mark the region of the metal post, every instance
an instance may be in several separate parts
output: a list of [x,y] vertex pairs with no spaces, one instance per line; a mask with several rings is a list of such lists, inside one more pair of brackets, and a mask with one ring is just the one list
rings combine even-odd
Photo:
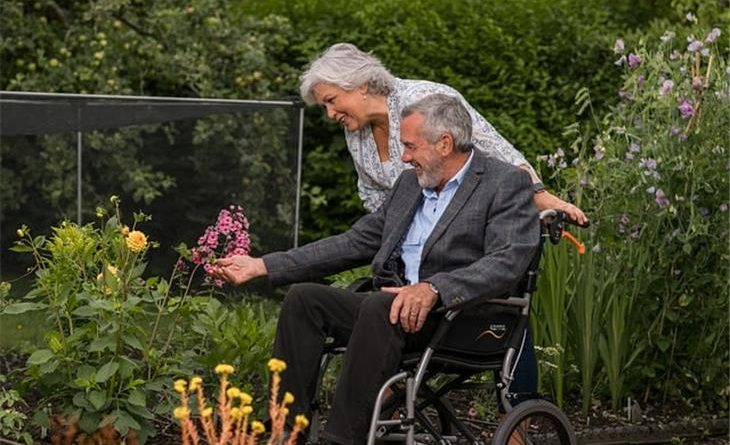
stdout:
[[299,113],[298,145],[297,148],[297,174],[296,187],[295,210],[294,243],[294,247],[298,247],[298,233],[300,225],[300,205],[301,193],[302,171],[303,145],[304,108],[305,107],[301,103]]
[[80,226],[82,223],[82,132],[78,131],[77,134],[77,222]]

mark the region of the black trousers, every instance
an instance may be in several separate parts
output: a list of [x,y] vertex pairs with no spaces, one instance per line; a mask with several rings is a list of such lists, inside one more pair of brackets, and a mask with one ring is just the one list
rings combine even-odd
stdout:
[[279,320],[274,348],[274,356],[287,362],[287,369],[282,375],[282,389],[291,392],[296,398],[290,409],[290,416],[309,412],[318,376],[320,360],[326,337],[333,337],[336,342],[348,345],[323,437],[330,441],[346,445],[365,443],[373,406],[380,386],[397,371],[403,352],[425,349],[440,317],[429,317],[422,330],[414,334],[406,334],[399,324],[391,324],[388,316],[394,295],[381,292],[358,293],[319,284],[304,283],[291,286],[285,299]]
[[[306,283],[293,285],[285,298],[278,324],[273,356],[287,362],[287,368],[282,375],[282,390],[291,392],[296,398],[290,409],[290,422],[296,414],[309,414],[310,404],[314,397],[320,362],[326,338],[331,337],[339,344],[347,344],[347,350],[323,436],[326,440],[345,445],[357,445],[365,443],[373,407],[378,390],[386,380],[396,373],[403,353],[424,350],[442,316],[429,316],[420,332],[413,334],[405,333],[399,324],[390,324],[389,315],[393,295],[381,292],[358,293],[319,284]],[[534,384],[530,382],[521,390],[529,390]],[[515,385],[524,379],[517,376]],[[530,348],[532,361],[534,362],[534,351]],[[516,373],[525,361],[524,355]],[[529,363],[535,369],[537,364]]]

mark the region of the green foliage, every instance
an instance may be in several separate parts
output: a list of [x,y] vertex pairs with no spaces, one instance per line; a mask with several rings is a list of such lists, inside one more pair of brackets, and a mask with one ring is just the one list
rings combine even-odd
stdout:
[[5,386],[7,379],[4,375],[0,374],[0,433],[3,437],[12,439],[17,441],[21,440],[28,445],[32,444],[33,440],[29,432],[25,431],[27,423],[27,416],[22,412],[17,409],[18,405],[24,402],[17,391],[13,389],[6,389]]
[[200,336],[201,342],[196,348],[196,362],[210,369],[221,363],[232,364],[238,371],[239,375],[247,376],[246,389],[252,393],[265,398],[264,390],[266,383],[258,378],[267,374],[265,365],[271,355],[279,309],[278,305],[270,301],[252,302],[250,298],[246,298],[247,303],[229,307],[220,303],[216,300],[211,300],[195,318],[190,328]]
[[[32,237],[27,228],[20,229],[23,236],[11,250],[33,255],[35,280],[31,289],[22,300],[5,305],[3,314],[20,314],[32,311],[44,311],[54,327],[47,331],[45,347],[34,350],[28,358],[24,386],[38,390],[43,398],[40,407],[48,403],[65,416],[78,417],[80,426],[87,434],[112,422],[119,434],[126,435],[130,428],[138,431],[142,441],[154,432],[153,418],[168,411],[169,403],[165,402],[169,380],[181,372],[180,363],[185,362],[183,352],[196,341],[187,331],[193,316],[207,299],[189,296],[188,287],[178,291],[173,284],[176,280],[176,270],[169,281],[158,277],[143,279],[147,250],[157,244],[148,242],[143,233],[134,228],[150,218],[139,213],[131,230],[120,223],[118,201],[114,196],[115,214],[108,218],[103,210],[99,209],[100,227],[65,222],[54,228],[52,237]],[[42,424],[47,423],[48,415],[39,410],[34,419]]]
[[[585,410],[594,384],[593,368],[599,357],[614,409],[619,407],[628,391],[664,401],[669,398],[707,407],[727,407],[723,369],[728,359],[727,339],[728,215],[728,150],[726,129],[730,127],[728,48],[725,36],[713,40],[709,26],[690,23],[655,39],[644,39],[615,50],[623,63],[622,101],[607,114],[589,124],[572,126],[566,134],[576,137],[568,153],[576,159],[573,166],[561,172],[561,177],[594,222],[585,239],[594,250],[585,264],[578,264],[572,311],[576,331],[572,347],[582,373]],[[577,106],[587,112],[591,110],[591,97],[583,90],[577,97]],[[560,151],[546,160],[559,168],[568,164]]]

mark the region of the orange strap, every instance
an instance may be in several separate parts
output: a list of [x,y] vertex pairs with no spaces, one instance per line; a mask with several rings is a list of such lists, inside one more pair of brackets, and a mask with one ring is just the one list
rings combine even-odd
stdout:
[[575,246],[578,251],[579,254],[582,255],[585,253],[586,249],[585,250],[585,245],[568,232],[564,230],[562,232],[562,237],[567,239],[569,241]]

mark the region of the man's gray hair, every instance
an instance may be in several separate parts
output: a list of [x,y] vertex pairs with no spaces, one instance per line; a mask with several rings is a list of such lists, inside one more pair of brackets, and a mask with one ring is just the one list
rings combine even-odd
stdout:
[[405,107],[400,114],[402,119],[417,112],[424,116],[423,131],[424,137],[431,143],[435,143],[445,132],[452,136],[456,151],[468,153],[473,147],[472,142],[472,118],[461,100],[455,97],[440,93],[427,96]]
[[331,84],[348,91],[351,91],[367,83],[369,93],[386,96],[393,90],[395,78],[376,57],[359,49],[354,45],[347,43],[337,43],[328,48],[309,64],[306,70],[300,77],[300,92],[304,101],[310,105],[316,103],[313,91],[316,86],[321,83]]

